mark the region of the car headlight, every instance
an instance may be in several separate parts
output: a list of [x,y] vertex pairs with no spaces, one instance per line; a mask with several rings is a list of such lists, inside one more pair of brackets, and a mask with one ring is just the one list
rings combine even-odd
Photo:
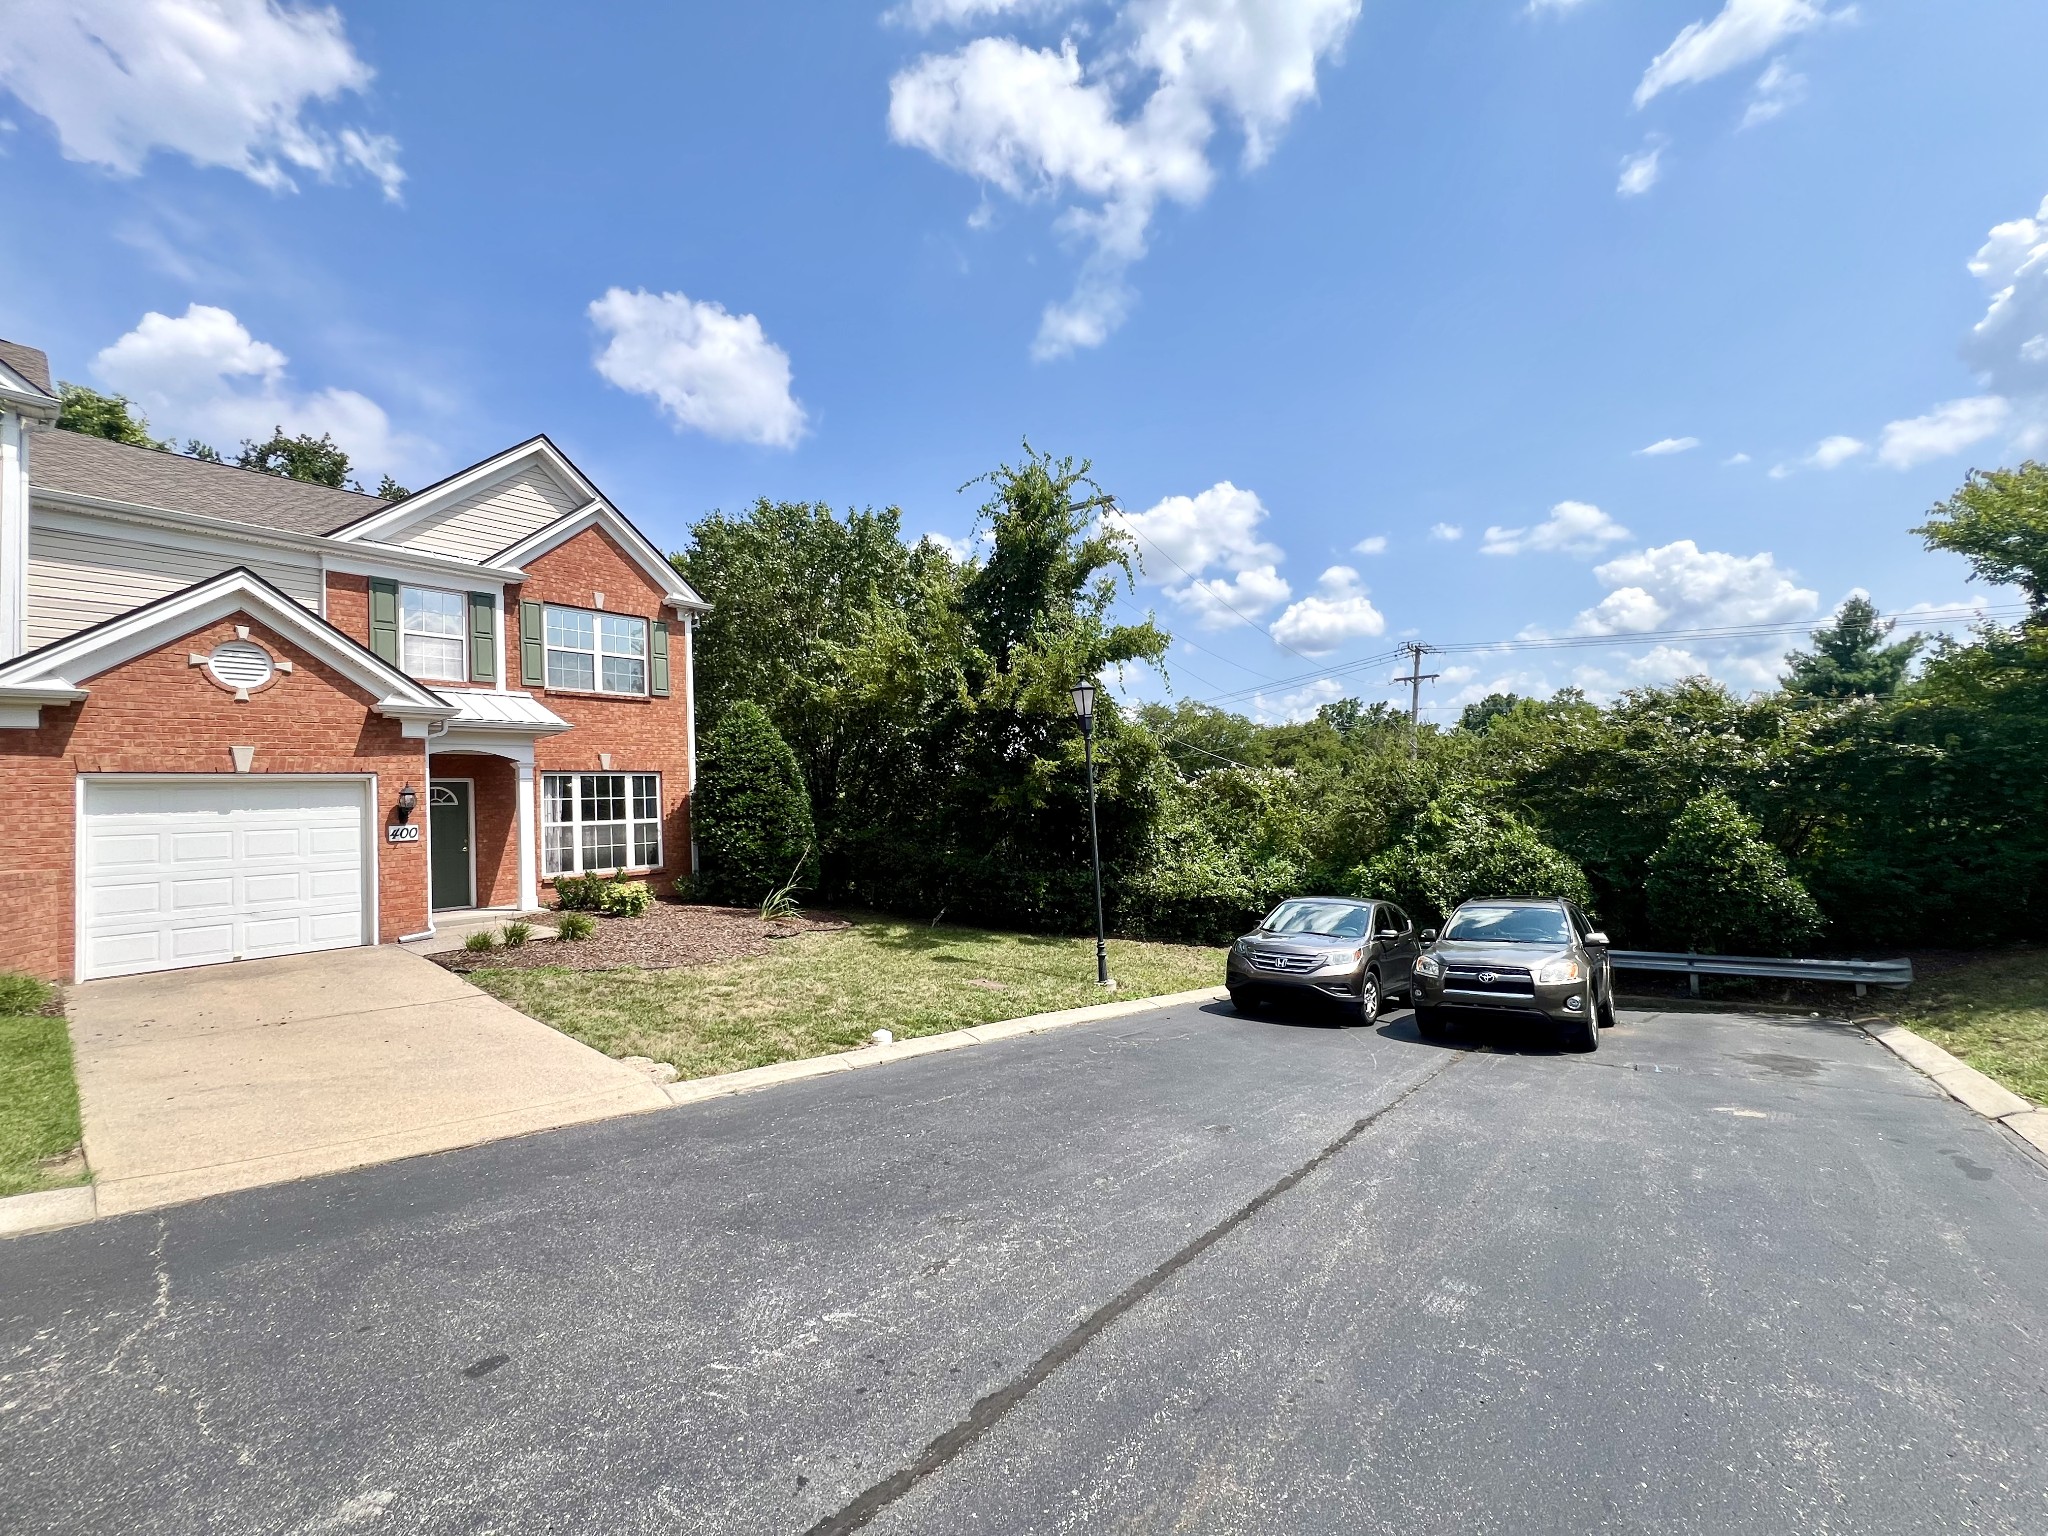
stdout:
[[1413,969],[1417,975],[1432,978],[1441,977],[1444,967],[1442,961],[1434,955],[1424,954],[1415,961]]
[[1560,984],[1579,980],[1582,975],[1582,968],[1576,959],[1567,957],[1549,961],[1537,973],[1537,981],[1541,984]]
[[1350,949],[1332,950],[1324,951],[1322,955],[1324,968],[1345,968],[1357,963],[1362,958],[1364,951],[1362,947],[1355,947]]

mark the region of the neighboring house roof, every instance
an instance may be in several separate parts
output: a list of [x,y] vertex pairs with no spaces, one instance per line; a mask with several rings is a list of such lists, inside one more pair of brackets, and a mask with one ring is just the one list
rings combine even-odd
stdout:
[[26,418],[34,420],[55,420],[59,413],[60,404],[51,387],[47,358],[40,350],[0,339],[0,404],[10,407]]
[[4,364],[45,395],[55,396],[46,354],[39,349],[0,339],[0,364]]
[[317,485],[63,430],[36,433],[30,452],[31,488],[194,514],[288,532],[326,535],[389,505],[376,497]]
[[400,720],[408,737],[425,737],[429,725],[457,718],[461,709],[350,638],[244,567],[237,567],[46,645],[0,665],[0,727],[34,728],[40,706],[78,702],[90,694],[82,682],[231,614],[248,614],[318,658],[371,694],[375,713]]

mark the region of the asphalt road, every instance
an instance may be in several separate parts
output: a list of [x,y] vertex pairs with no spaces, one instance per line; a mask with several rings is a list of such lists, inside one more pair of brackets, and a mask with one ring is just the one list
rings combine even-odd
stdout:
[[1240,1018],[1224,1006],[1163,1012],[0,1243],[0,1531],[25,1532],[1101,1532],[2033,1532],[2048,1525],[2048,1167],[1853,1030],[1813,1021],[1629,1015],[1595,1058],[1564,1056],[1507,1038],[1425,1045],[1402,1014],[1373,1032]]

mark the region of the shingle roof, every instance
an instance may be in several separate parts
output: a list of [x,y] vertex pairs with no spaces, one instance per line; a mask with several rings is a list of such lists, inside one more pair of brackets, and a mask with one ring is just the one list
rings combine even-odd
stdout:
[[41,350],[0,339],[0,363],[4,363],[45,394],[54,396],[47,356]]
[[388,505],[374,496],[305,483],[62,430],[43,430],[34,434],[29,457],[31,488],[73,493],[298,533],[327,534]]

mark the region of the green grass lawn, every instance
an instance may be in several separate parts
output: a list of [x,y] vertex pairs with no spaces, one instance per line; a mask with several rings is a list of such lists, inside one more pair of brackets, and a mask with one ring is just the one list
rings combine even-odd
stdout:
[[50,996],[50,990],[26,978],[0,972],[0,1197],[85,1182],[89,1175],[77,1151],[81,1138],[81,1121],[69,1037],[64,1019],[37,1013]]
[[1202,947],[1117,941],[1110,945],[1111,970],[1120,987],[1109,995],[1096,986],[1093,941],[991,932],[882,919],[859,922],[849,933],[810,934],[777,942],[772,954],[707,966],[660,971],[476,970],[467,979],[511,1005],[615,1057],[642,1056],[674,1064],[685,1079],[836,1052],[861,1044],[878,1027],[906,1039],[1052,1010],[1222,985],[1224,951]]
[[2036,1104],[2048,1104],[2048,950],[2024,950],[1992,955],[1963,969],[1937,975],[1914,986],[1898,1020]]

